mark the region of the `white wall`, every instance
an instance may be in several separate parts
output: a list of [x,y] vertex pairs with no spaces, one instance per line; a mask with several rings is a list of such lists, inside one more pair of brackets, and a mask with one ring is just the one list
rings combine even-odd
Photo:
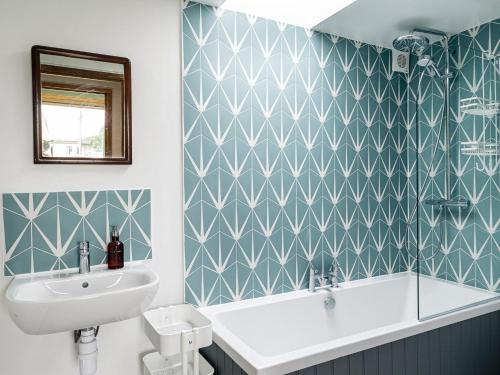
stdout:
[[[180,56],[180,0],[0,0],[0,157],[0,192],[59,191],[73,189],[92,189],[150,187],[152,191],[153,266],[161,277],[161,285],[155,304],[181,303],[183,297],[182,232]],[[133,166],[76,166],[34,165],[32,161],[32,113],[30,47],[36,44],[129,57],[132,63],[133,117]],[[0,375],[63,375],[79,374],[70,333],[41,336],[24,335],[12,322],[1,300],[0,309]],[[103,326],[98,339],[100,353],[98,375],[137,375],[141,373],[140,362],[141,353],[152,348],[142,331],[140,318]],[[9,280],[0,276],[0,293],[3,294]]]

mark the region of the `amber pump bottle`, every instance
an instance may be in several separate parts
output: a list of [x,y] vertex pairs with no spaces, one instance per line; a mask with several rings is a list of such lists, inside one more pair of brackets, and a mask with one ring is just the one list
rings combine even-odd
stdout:
[[116,269],[123,268],[124,264],[124,245],[119,239],[119,234],[118,230],[116,226],[112,226],[111,237],[111,241],[108,245],[107,249],[108,255],[108,269]]

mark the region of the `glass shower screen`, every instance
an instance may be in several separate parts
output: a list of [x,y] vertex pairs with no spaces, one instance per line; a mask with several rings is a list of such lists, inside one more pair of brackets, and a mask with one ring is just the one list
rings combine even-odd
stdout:
[[[410,88],[414,101],[416,127],[411,135],[414,139],[414,158],[417,171],[409,189],[410,199],[413,191],[413,201],[417,204],[415,219],[410,228],[409,242],[415,241],[409,247],[409,258],[413,254],[413,268],[418,274],[418,316],[422,320],[453,311],[498,297],[500,269],[500,233],[498,228],[500,220],[500,130],[499,126],[500,98],[500,58],[484,52],[472,37],[464,41],[458,38],[449,46],[452,77],[450,87],[450,120],[446,123],[445,89],[444,80],[425,67],[416,66]],[[442,45],[434,45],[430,48],[432,57],[438,69],[445,70],[445,54]]]

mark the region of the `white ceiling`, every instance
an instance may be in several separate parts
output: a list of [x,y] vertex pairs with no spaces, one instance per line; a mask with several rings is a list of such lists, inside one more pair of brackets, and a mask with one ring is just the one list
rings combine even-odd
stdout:
[[332,1],[328,0],[225,0],[221,7],[225,9],[236,11],[270,19],[289,24],[311,29],[324,20],[326,16],[332,15],[354,2],[356,0],[336,0]]
[[475,26],[495,19],[500,17],[500,0],[358,0],[320,23],[315,29],[324,32],[341,36],[360,41],[385,47],[392,48],[392,40],[416,27],[432,28],[441,30],[450,34],[455,34]]
[[[355,2],[334,14],[330,16],[326,12],[325,20],[319,23],[314,29],[327,33],[333,34],[376,45],[391,48],[393,39],[402,34],[407,32],[416,27],[432,28],[442,30],[452,35],[475,26],[495,19],[500,18],[500,0],[356,0]],[[209,5],[221,6],[226,0],[196,0]],[[309,1],[303,0],[306,4],[310,5]],[[240,11],[248,11],[246,8]]]
[[218,6],[222,5],[225,1],[226,0],[196,0],[196,2],[204,4],[218,7]]

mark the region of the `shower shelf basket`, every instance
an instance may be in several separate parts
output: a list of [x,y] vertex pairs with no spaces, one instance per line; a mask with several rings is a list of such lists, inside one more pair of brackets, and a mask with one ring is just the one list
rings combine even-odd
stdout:
[[484,98],[480,98],[474,95],[473,97],[461,99],[460,102],[460,108],[463,113],[474,115],[483,116],[491,118],[500,112],[500,103],[489,99]]
[[500,143],[494,142],[488,142],[472,141],[470,142],[461,142],[461,153],[465,155],[480,156],[500,156]]
[[157,352],[149,354],[143,357],[144,371],[145,375],[213,375],[214,371],[208,362],[199,354],[198,349],[212,345],[212,327],[211,322],[191,305],[186,304],[151,309],[143,314],[145,331],[146,335],[156,348]]

